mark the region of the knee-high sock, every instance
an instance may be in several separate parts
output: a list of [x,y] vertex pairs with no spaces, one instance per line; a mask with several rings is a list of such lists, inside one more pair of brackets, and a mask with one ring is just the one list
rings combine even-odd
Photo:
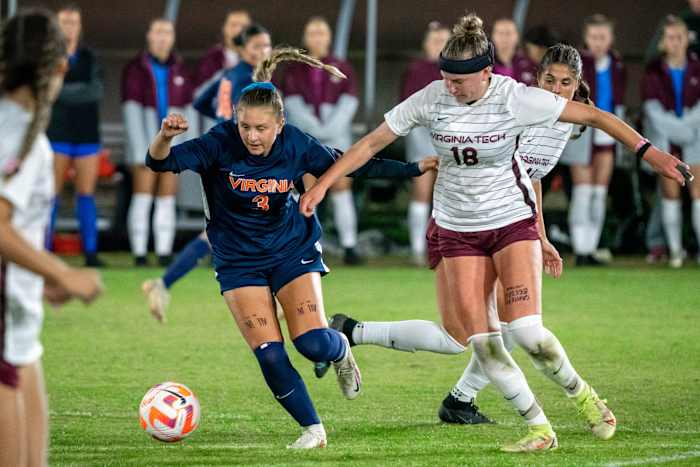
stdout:
[[155,198],[155,203],[153,219],[153,228],[155,244],[155,251],[158,256],[169,256],[172,252],[173,244],[175,235],[176,221],[176,217],[175,196],[160,196]]
[[444,354],[457,354],[462,352],[466,349],[449,335],[443,327],[433,322],[421,320],[407,320],[409,321],[386,322],[359,322],[352,331],[352,337],[355,344],[371,344],[402,351],[413,352],[420,350]]
[[79,221],[80,233],[83,249],[86,254],[93,254],[97,252],[98,239],[97,216],[97,211],[94,196],[90,195],[80,194],[77,199],[76,210],[76,215]]
[[339,332],[333,329],[323,328],[325,329],[314,329],[299,336],[293,340],[295,348],[305,357],[313,362],[336,362],[344,358],[348,349],[348,345]]
[[135,193],[132,197],[128,215],[128,228],[132,254],[137,257],[146,255],[148,246],[149,228],[150,223],[149,220],[153,196],[149,194],[139,193]]
[[588,249],[592,252],[597,251],[604,226],[605,222],[607,203],[607,186],[603,185],[593,185],[592,187],[590,213],[590,231]]
[[343,248],[354,248],[357,244],[357,217],[352,192],[350,189],[337,192],[331,192],[331,198],[333,205],[333,211],[334,221],[339,238],[340,243]]
[[170,288],[173,284],[196,267],[200,260],[211,253],[211,248],[208,241],[198,236],[189,242],[168,267],[162,278],[164,284],[166,288]]
[[663,198],[661,207],[662,221],[669,249],[672,254],[677,255],[681,254],[682,248],[682,207],[681,200],[677,199],[671,199]]
[[570,234],[573,249],[575,254],[580,255],[586,255],[591,254],[589,236],[590,232],[590,211],[592,191],[592,186],[587,184],[573,185],[568,217]]
[[49,222],[45,236],[45,249],[49,251],[53,251],[53,238],[55,231],[55,227],[58,211],[60,207],[60,199],[58,195],[54,197],[52,203],[52,207]]
[[292,365],[282,343],[278,342],[264,343],[254,351],[265,380],[276,399],[293,418],[303,427],[318,424],[320,421],[302,378]]
[[515,342],[527,352],[535,367],[541,371],[544,375],[564,389],[569,396],[574,396],[584,389],[585,383],[573,367],[562,345],[558,340],[542,323],[541,315],[533,315],[514,320],[508,326]]
[[692,221],[695,235],[696,241],[700,246],[700,199],[694,199],[692,202]]
[[470,339],[474,352],[479,363],[484,372],[509,402],[514,406],[529,425],[537,425],[548,423],[547,419],[529,387],[524,375],[503,345],[503,341],[500,332],[473,335]]
[[[474,352],[472,354],[469,363],[457,383],[450,392],[454,397],[463,402],[473,401],[479,392],[485,388],[490,382],[487,376],[481,368]],[[504,346],[508,352],[512,352],[514,343],[508,327],[508,323],[501,322],[501,329]]]
[[409,204],[408,215],[408,223],[410,240],[412,252],[415,256],[421,256],[425,255],[426,249],[426,231],[429,218],[430,204],[428,203],[416,201],[411,201]]

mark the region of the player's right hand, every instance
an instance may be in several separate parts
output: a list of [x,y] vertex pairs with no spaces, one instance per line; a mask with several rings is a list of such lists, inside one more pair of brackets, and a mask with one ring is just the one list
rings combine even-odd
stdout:
[[314,213],[315,208],[319,205],[324,198],[326,193],[326,189],[322,187],[320,183],[316,183],[313,187],[308,190],[301,196],[299,204],[299,209],[302,214],[307,217],[311,217]]
[[181,114],[175,113],[169,115],[163,119],[160,131],[162,136],[169,139],[174,137],[187,131],[189,127],[187,119]]
[[[655,171],[663,176],[674,180],[684,187],[687,182],[692,181],[694,177],[690,170],[689,166],[674,156],[663,151],[657,148],[652,145],[644,154],[643,159],[650,164]],[[684,168],[687,176],[682,173],[678,168],[680,166]]]
[[63,272],[58,284],[70,297],[76,298],[87,304],[93,301],[103,292],[104,288],[99,273],[93,269],[75,268],[70,268]]
[[545,273],[555,278],[559,278],[563,270],[563,261],[557,249],[546,239],[541,239],[542,252],[543,258],[543,265]]

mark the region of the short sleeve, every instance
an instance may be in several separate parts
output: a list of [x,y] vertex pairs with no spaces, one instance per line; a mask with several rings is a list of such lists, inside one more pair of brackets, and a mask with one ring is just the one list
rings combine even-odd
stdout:
[[146,166],[157,172],[172,172],[177,173],[187,170],[201,173],[216,165],[229,146],[230,138],[227,126],[233,125],[231,122],[225,122],[213,127],[210,131],[198,138],[192,139],[172,147],[170,153],[167,158],[160,160],[153,159],[149,154],[146,159]]
[[430,118],[430,110],[436,101],[442,85],[442,81],[435,81],[412,95],[385,114],[384,118],[391,131],[398,136],[406,136],[414,127],[419,126],[429,127]]
[[[306,173],[310,173],[316,177],[319,177],[328,170],[333,163],[337,160],[337,155],[334,149],[322,144],[315,138],[296,128],[290,129],[290,133],[299,152],[303,153],[301,170]],[[291,125],[286,126],[291,127]]]
[[[0,196],[10,202],[16,210],[22,211],[27,209],[33,191],[36,189],[37,183],[43,183],[38,180],[43,171],[42,166],[43,160],[37,147],[39,143],[36,141],[30,153],[19,166],[16,172],[12,175],[6,176],[6,172],[12,172],[12,170],[17,164],[16,154],[12,154],[0,153],[0,187]],[[0,152],[4,152],[1,148]]]
[[506,103],[507,106],[516,120],[523,126],[541,126],[550,127],[558,120],[566,105],[567,100],[557,95],[539,88],[526,86],[520,83],[516,83],[509,94]]

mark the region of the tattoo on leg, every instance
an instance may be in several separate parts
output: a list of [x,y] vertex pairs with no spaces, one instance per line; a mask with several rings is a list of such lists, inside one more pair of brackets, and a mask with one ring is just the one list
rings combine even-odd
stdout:
[[319,306],[315,303],[310,301],[306,301],[301,303],[296,307],[298,315],[302,315],[307,312],[312,313],[317,313],[318,307]]
[[513,304],[519,302],[528,301],[530,300],[528,288],[523,285],[519,285],[515,286],[506,288],[505,293],[506,304]]
[[248,316],[244,317],[243,322],[245,326],[249,329],[254,329],[260,327],[264,327],[268,326],[267,318],[263,317],[258,317],[257,315]]

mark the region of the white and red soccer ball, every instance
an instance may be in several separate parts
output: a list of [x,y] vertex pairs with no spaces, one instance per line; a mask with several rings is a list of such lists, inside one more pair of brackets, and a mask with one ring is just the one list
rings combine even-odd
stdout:
[[166,442],[176,442],[190,435],[199,426],[200,410],[199,401],[191,390],[182,384],[173,382],[165,382],[151,388],[142,399],[139,410],[140,424],[145,431],[158,440]]

